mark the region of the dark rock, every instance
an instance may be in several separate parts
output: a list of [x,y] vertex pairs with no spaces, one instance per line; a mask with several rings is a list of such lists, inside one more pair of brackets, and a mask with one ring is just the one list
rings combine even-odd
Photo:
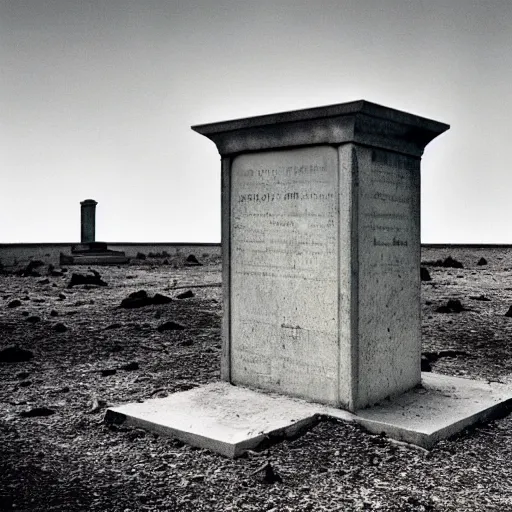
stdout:
[[153,298],[153,302],[152,303],[157,305],[166,304],[172,302],[172,298],[169,297],[158,293],[157,292]]
[[101,374],[103,377],[110,376],[116,374],[117,370],[115,369],[103,369],[102,371],[101,369]]
[[105,286],[109,286],[106,282],[102,280],[100,274],[95,270],[91,270],[92,274],[87,274],[85,275],[73,273],[67,287],[70,288],[77,285],[82,285]]
[[272,484],[278,482],[282,482],[281,476],[275,471],[270,462],[266,462],[265,464],[257,469],[251,473],[251,477],[256,475],[260,476],[263,482],[268,484]]
[[38,316],[33,315],[26,318],[26,321],[29,323],[33,324],[37,323],[42,319]]
[[107,330],[116,329],[122,327],[123,324],[119,323],[113,323],[106,327]]
[[43,280],[39,280],[38,283],[42,285],[46,285],[50,283],[49,279],[41,279]]
[[146,260],[146,255],[144,253],[138,252],[136,256],[136,259],[142,260]]
[[22,305],[21,301],[17,299],[10,301],[7,305],[8,308],[13,308],[18,307]]
[[131,309],[143,307],[153,304],[152,298],[148,297],[143,297],[137,298],[127,297],[121,301],[120,308]]
[[56,325],[55,323],[54,330],[57,332],[61,332],[59,333],[65,332],[69,329],[67,327],[65,324],[61,323],[57,323]]
[[507,317],[512,317],[512,306],[510,306],[509,309],[505,315]]
[[51,263],[48,267],[48,271],[47,274],[54,277],[59,277],[63,276],[63,274],[62,270],[56,270],[55,268]]
[[450,256],[444,259],[446,260],[441,260],[441,259],[434,261],[423,261],[422,260],[421,265],[428,266],[443,267],[448,268],[464,268],[462,263],[456,260]]
[[65,295],[62,293],[60,293],[58,297],[61,301],[62,300],[66,299],[66,295]]
[[432,279],[429,272],[427,268],[423,267],[421,267],[420,270],[420,275],[421,281],[431,281]]
[[25,371],[21,372],[20,371],[17,375],[16,373],[16,378],[21,379],[25,379],[29,377],[30,375],[30,373]]
[[148,297],[145,291],[145,296],[140,292],[135,292],[142,295],[133,296],[129,296],[122,300],[120,307],[130,309],[142,307],[155,304],[156,305],[166,304],[172,302],[171,298],[158,293],[153,297]]
[[447,307],[451,309],[453,311],[458,313],[464,310],[464,308],[462,305],[461,301],[457,299],[449,299],[447,303]]
[[138,362],[131,362],[129,363],[124,365],[120,367],[121,370],[130,371],[134,371],[139,369],[139,365]]
[[28,386],[32,385],[32,381],[28,380],[23,380],[25,381],[21,381],[19,384],[20,387],[30,387]]
[[442,262],[442,266],[446,268],[464,268],[462,263],[456,260],[450,256],[449,256]]
[[34,355],[32,351],[23,349],[19,347],[15,346],[11,346],[4,349],[0,351],[0,362],[24,362],[28,361],[33,358]]
[[421,363],[422,367],[422,371],[430,371],[428,370],[423,370],[424,364],[426,368],[428,363],[429,367],[433,363],[435,363],[438,359],[447,357],[452,358],[459,356],[468,356],[469,354],[464,351],[452,349],[448,349],[435,352],[422,352],[422,361]]
[[29,316],[30,313],[27,311],[23,311],[22,314],[22,316]]
[[195,296],[193,292],[190,290],[188,290],[184,292],[177,295],[176,298],[179,299],[184,299],[191,298]]
[[195,256],[196,255],[190,254],[186,259],[184,265],[187,266],[202,266],[202,263],[199,262]]
[[438,307],[436,311],[439,313],[459,313],[465,310],[460,300],[456,299],[451,299],[446,303],[448,304]]
[[39,277],[42,275],[38,272],[34,270],[44,265],[44,262],[40,260],[33,260],[35,261],[30,261],[27,266],[23,269],[17,272],[18,275],[22,277]]
[[37,417],[48,416],[52,415],[56,412],[46,407],[37,407],[20,413],[20,416],[25,417]]
[[129,298],[140,299],[147,298],[148,296],[147,292],[145,290],[141,290],[139,291],[130,293],[128,297]]
[[479,261],[478,260],[477,265],[482,266],[487,265],[488,262],[487,261],[484,257],[481,257]]
[[163,332],[169,330],[183,330],[184,326],[172,321],[168,321],[158,326],[157,329],[159,332]]
[[470,296],[469,298],[473,300],[482,301],[491,301],[491,299],[484,296],[485,295],[481,295],[479,296]]
[[50,316],[53,317],[55,317],[59,315],[59,313],[55,310],[51,310],[50,312]]

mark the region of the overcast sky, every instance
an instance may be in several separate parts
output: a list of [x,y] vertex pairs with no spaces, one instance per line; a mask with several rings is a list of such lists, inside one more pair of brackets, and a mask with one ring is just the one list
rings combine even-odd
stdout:
[[451,129],[428,145],[422,161],[422,242],[512,243],[512,175],[507,156],[510,143],[509,119],[512,115],[512,0],[4,0],[0,0],[0,242],[80,241],[80,201],[90,197],[98,201],[96,238],[103,241],[220,241],[220,163],[215,144],[191,130],[190,125],[364,99],[451,124]]

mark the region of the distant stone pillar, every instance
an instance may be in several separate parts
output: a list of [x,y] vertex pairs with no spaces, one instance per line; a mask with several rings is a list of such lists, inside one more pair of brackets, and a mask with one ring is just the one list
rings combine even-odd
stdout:
[[95,213],[97,202],[91,199],[88,199],[81,202],[81,242],[82,244],[95,242]]

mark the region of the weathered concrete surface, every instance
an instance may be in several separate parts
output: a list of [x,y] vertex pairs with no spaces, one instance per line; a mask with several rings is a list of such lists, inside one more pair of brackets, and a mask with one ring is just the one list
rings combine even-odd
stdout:
[[224,316],[221,378],[235,384],[248,385],[354,411],[412,389],[421,381],[420,256],[420,158],[428,142],[449,128],[445,124],[364,101],[341,104],[192,127],[213,141],[222,157],[222,219]]
[[[338,157],[336,149],[327,146],[313,147],[242,155],[235,158],[232,165],[231,240],[231,382],[321,402],[338,405],[338,303],[337,236],[338,232],[337,209]],[[345,353],[340,356],[347,361],[351,354]]]
[[[111,422],[128,424],[175,437],[191,445],[212,450],[228,457],[240,456],[245,450],[255,448],[271,436],[279,438],[293,436],[302,429],[315,423],[319,406],[301,400],[258,392],[223,382],[218,382],[183,392],[179,392],[162,399],[151,399],[141,403],[133,403],[114,408],[108,410],[105,419]],[[347,420],[351,418],[350,413],[346,413]]]
[[422,388],[418,388],[377,406],[357,412],[357,421],[370,431],[375,433],[384,432],[391,438],[430,449],[437,441],[447,438],[471,425],[507,414],[512,410],[512,386],[447,376],[430,373],[422,373]]
[[392,439],[429,449],[439,440],[447,438],[468,426],[509,412],[512,402],[512,385],[488,384],[483,382],[428,373],[422,373],[423,388],[416,389],[372,408],[359,411],[355,414],[339,409],[298,399],[237,387],[225,382],[218,382],[183,392],[176,393],[162,399],[150,399],[143,403],[132,403],[109,409],[106,414],[105,422],[124,423],[175,437],[191,445],[212,450],[228,457],[238,457],[246,450],[256,448],[262,444],[293,436],[314,425],[319,415],[325,415],[345,421],[355,421],[371,432],[376,433],[383,432]]

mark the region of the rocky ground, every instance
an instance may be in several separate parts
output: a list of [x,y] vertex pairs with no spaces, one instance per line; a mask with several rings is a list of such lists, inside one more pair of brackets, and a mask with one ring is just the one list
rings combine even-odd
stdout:
[[[27,278],[9,273],[0,276],[0,350],[17,345],[33,356],[25,362],[0,362],[0,510],[37,511],[300,511],[304,510],[459,511],[512,510],[512,417],[505,417],[440,443],[430,452],[396,444],[379,436],[369,435],[355,425],[329,421],[321,422],[304,436],[234,460],[140,430],[106,425],[103,421],[105,406],[157,397],[216,380],[219,371],[221,302],[220,261],[198,255],[204,266],[184,267],[183,261],[143,260],[126,267],[96,267],[107,286],[79,285],[68,288],[71,273],[87,269],[72,268],[65,274],[41,266],[29,271]],[[424,363],[435,372],[480,379],[509,381],[512,370],[512,318],[505,315],[512,304],[512,250],[425,249],[422,257],[433,280],[422,282],[423,336]],[[150,299],[157,293],[173,299],[147,300],[154,303],[135,308],[119,308],[123,298],[144,289]],[[464,265],[461,269],[430,264],[450,256]],[[22,356],[24,352],[0,352],[3,359]],[[274,476],[258,470],[268,462],[273,466]],[[194,296],[179,299],[177,295],[190,290]],[[488,264],[477,265],[482,256]]]

